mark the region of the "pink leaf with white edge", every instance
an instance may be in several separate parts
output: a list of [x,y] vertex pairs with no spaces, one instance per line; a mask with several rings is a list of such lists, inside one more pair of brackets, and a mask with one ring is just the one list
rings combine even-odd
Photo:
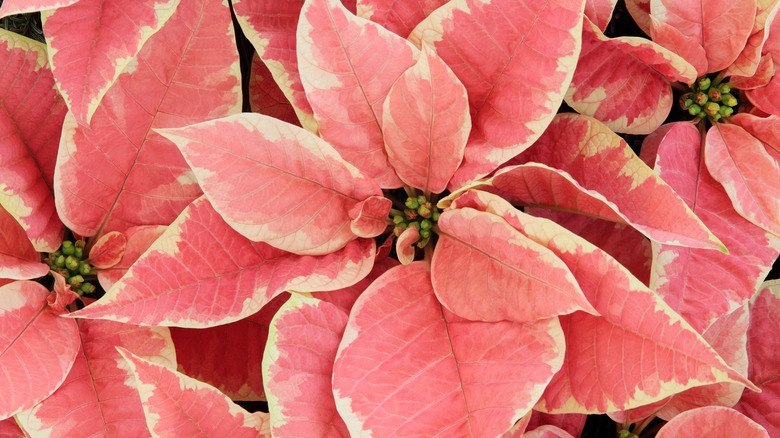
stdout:
[[677,416],[661,428],[657,434],[656,438],[674,438],[686,436],[705,436],[709,438],[732,438],[738,436],[757,438],[769,438],[770,436],[764,428],[760,425],[736,410],[725,407],[715,406],[708,406],[688,411]]
[[650,35],[650,0],[625,0],[626,9],[639,27],[645,34]]
[[682,34],[692,39],[692,43],[704,48],[708,63],[706,73],[721,71],[732,64],[742,50],[752,30],[756,12],[756,0],[716,0],[712,1],[694,0],[650,0],[651,14],[660,21],[678,29]]
[[745,391],[735,408],[766,428],[772,437],[780,436],[780,419],[777,415],[780,410],[780,353],[778,346],[778,337],[767,335],[777,333],[780,328],[780,282],[774,280],[765,282],[750,302],[750,327],[748,333],[749,377],[763,391],[759,393]]
[[89,251],[88,260],[91,265],[99,269],[104,269],[113,267],[121,261],[127,246],[127,239],[125,234],[115,231],[103,235],[97,240]]
[[130,228],[123,233],[127,243],[122,255],[121,261],[109,268],[102,268],[97,270],[98,280],[105,291],[109,290],[127,271],[132,265],[167,228],[164,226],[139,226]]
[[306,97],[299,73],[296,45],[296,33],[303,0],[268,1],[264,0],[233,0],[232,5],[238,21],[244,33],[268,68],[271,75],[284,95],[291,104],[302,126],[311,132],[316,133],[318,128],[310,105]]
[[17,281],[0,287],[0,370],[0,386],[3,396],[0,400],[0,418],[7,418],[34,405],[52,394],[64,381],[73,364],[79,348],[78,326],[75,321],[61,318],[51,309],[47,300],[49,293],[41,284],[30,281]]
[[339,289],[358,282],[370,271],[375,252],[375,245],[372,239],[359,239],[351,242],[341,250],[324,256],[301,256],[282,251],[263,243],[251,242],[231,229],[213,209],[203,196],[191,204],[132,266],[124,277],[118,282],[97,302],[71,315],[79,317],[109,319],[137,324],[200,328],[233,322],[257,312],[274,297],[286,290],[296,290],[302,292]]
[[776,235],[780,235],[780,165],[760,141],[739,126],[730,124],[717,124],[707,132],[704,158],[708,171],[721,184],[731,200],[735,210],[741,215],[758,226]]
[[618,0],[585,0],[584,15],[602,32],[604,32],[612,17],[613,11]]
[[457,208],[474,207],[500,216],[519,231],[553,251],[569,267],[583,292],[600,316],[579,312],[558,317],[566,336],[566,357],[561,371],[553,378],[535,409],[553,413],[600,413],[628,409],[650,403],[690,387],[719,382],[736,382],[755,389],[754,385],[727,365],[701,337],[657,295],[631,275],[627,270],[601,250],[550,221],[524,214],[502,199],[486,192],[470,191],[456,200]]
[[416,227],[407,227],[398,237],[395,246],[397,256],[399,261],[404,265],[409,264],[414,261],[416,250],[415,243],[418,242],[420,235]]
[[368,19],[379,24],[400,36],[407,37],[417,25],[435,10],[447,2],[446,0],[427,0],[408,2],[400,2],[392,0],[357,0],[357,16]]
[[137,225],[168,225],[193,200],[202,194],[192,173],[177,147],[152,130],[157,128],[182,126],[238,112],[241,108],[239,62],[229,8],[222,0],[183,0],[172,17],[144,45],[135,62],[129,65],[106,94],[92,119],[90,127],[80,126],[72,115],[67,116],[63,129],[55,177],[55,198],[60,215],[71,230],[83,236],[91,236],[112,231],[122,231]]
[[340,157],[334,148],[318,137],[298,127],[258,114],[245,113],[177,129],[159,130],[163,135],[178,146],[190,165],[208,199],[229,225],[250,240],[264,242],[289,252],[300,254],[321,255],[336,251],[357,237],[350,229],[350,211],[368,197],[383,195],[378,184]]
[[406,185],[420,189],[427,193],[442,193],[461,162],[471,126],[466,90],[448,67],[427,45],[423,46],[418,62],[404,73],[393,86],[384,103],[382,123],[385,145],[389,160],[399,177]]
[[452,312],[463,318],[478,321],[506,321],[529,322],[582,310],[592,313],[597,313],[583,295],[574,277],[565,264],[546,248],[523,235],[497,216],[472,209],[456,209],[443,212],[438,220],[439,238],[431,263],[431,274],[434,290],[439,301]]
[[651,243],[647,238],[634,228],[626,224],[604,220],[564,211],[536,208],[525,208],[524,211],[530,215],[549,219],[578,235],[603,250],[625,267],[639,280],[644,284],[649,284],[652,260]]
[[0,421],[0,438],[27,438],[27,436],[22,430],[19,426],[14,418],[10,418]]
[[388,215],[392,206],[392,201],[382,196],[371,196],[354,206],[348,212],[351,219],[350,226],[351,231],[358,237],[370,238],[375,237],[383,233],[389,225],[388,219]]
[[650,14],[648,23],[651,26],[647,32],[651,37],[652,41],[668,49],[677,54],[691,64],[695,68],[698,77],[706,74],[708,65],[707,55],[704,48],[695,41],[693,37],[687,36],[680,32],[677,28],[659,20],[654,16]]
[[[579,113],[591,116],[599,120],[615,132],[633,134],[649,134],[661,125],[668,115],[674,100],[669,82],[692,83],[697,77],[695,69],[686,61],[667,49],[643,38],[633,37],[608,38],[587,18],[583,26],[582,49],[574,76],[565,97],[566,103]],[[621,69],[614,69],[613,65],[620,65]]]
[[[745,91],[745,95],[753,105],[765,112],[776,116],[780,116],[780,104],[778,104],[778,96],[780,96],[780,75],[775,74],[765,86]],[[780,59],[780,57],[773,56],[773,59]],[[775,71],[777,71],[777,67],[775,67]]]
[[329,436],[334,437],[349,437],[347,426],[337,412],[331,381],[335,359],[348,317],[347,310],[331,303],[293,293],[291,298],[280,310],[271,324],[268,345],[263,362],[263,378],[267,389],[273,437]]
[[0,7],[0,18],[3,18],[12,15],[36,12],[49,9],[54,9],[70,5],[77,2],[79,0],[5,0]]
[[557,320],[553,318],[526,324],[505,321],[490,323],[463,320],[443,308],[436,300],[430,280],[430,271],[426,262],[416,262],[390,269],[376,280],[360,297],[353,308],[334,365],[333,388],[339,413],[345,421],[352,436],[400,436],[404,435],[494,437],[506,431],[530,410],[551,377],[559,367],[564,347]]
[[[559,206],[612,220],[616,220],[629,223],[652,240],[670,244],[719,249],[723,248],[722,243],[710,232],[666,183],[634,154],[625,141],[602,124],[592,118],[575,114],[562,114],[557,116],[551,126],[532,148],[510,163],[543,163],[553,168],[562,170],[567,179],[572,179],[592,196],[597,196],[608,201],[591,204],[598,210],[592,211],[579,208],[579,191],[560,197],[553,191],[553,198],[541,198],[542,204],[547,199],[554,199]],[[513,187],[499,184],[505,198],[513,202],[517,199],[512,196]],[[523,195],[524,189],[518,187],[517,193]],[[550,191],[539,188],[542,194]],[[562,178],[552,174],[549,178]]]
[[51,310],[56,314],[60,315],[67,312],[67,306],[80,297],[72,290],[70,284],[68,284],[64,276],[57,272],[50,272],[54,279],[53,291],[47,297],[47,301]]
[[526,429],[531,416],[532,410],[519,420],[507,431],[500,436],[500,438],[521,438]]
[[0,138],[3,144],[0,163],[0,204],[16,218],[37,250],[43,252],[52,252],[60,246],[64,227],[55,210],[52,188],[54,169],[61,128],[67,109],[54,86],[54,80],[48,65],[45,45],[5,30],[0,30],[0,62],[4,67],[0,73]]
[[212,385],[232,399],[249,401],[258,400],[267,400],[263,384],[261,365],[268,336],[269,326],[274,315],[289,297],[289,293],[282,293],[273,299],[255,314],[235,322],[215,327],[193,329],[174,327],[169,328],[175,346],[178,371],[205,383]]
[[252,59],[251,70],[248,87],[250,109],[254,112],[270,116],[292,124],[300,126],[300,123],[293,107],[289,102],[279,86],[274,83],[272,75],[270,71],[256,51]]
[[[702,336],[731,367],[743,375],[747,375],[748,367],[748,359],[746,347],[749,318],[747,303],[732,312],[719,318],[703,332]],[[739,401],[744,389],[742,385],[734,383],[719,383],[692,388],[672,396],[671,400],[660,409],[656,415],[661,418],[668,421],[684,411],[706,406],[719,406],[732,407]]]
[[[105,93],[126,66],[134,60],[144,43],[165,24],[175,10],[179,0],[80,0],[72,5],[42,12],[41,16],[48,46],[51,68],[61,94],[67,103],[78,124],[88,124]],[[78,23],[78,31],[74,32],[74,23]]]
[[213,387],[174,371],[162,365],[151,362],[141,358],[121,347],[116,347],[135,376],[138,391],[142,401],[148,429],[155,436],[173,436],[254,438],[264,436],[270,437],[268,414],[258,412],[250,414],[234,403],[226,396]]
[[762,55],[762,48],[768,34],[767,29],[762,29],[749,37],[744,48],[735,61],[723,71],[723,75],[728,77],[733,76],[744,76],[749,77],[754,75],[759,65]]
[[307,0],[302,10],[297,35],[297,49],[300,74],[306,94],[319,124],[319,134],[335,147],[343,158],[377,181],[384,188],[401,187],[401,182],[389,163],[382,136],[382,105],[393,84],[416,60],[417,52],[409,42],[375,23],[353,16],[336,0]]
[[110,321],[83,320],[79,322],[81,348],[74,364],[65,381],[54,394],[32,408],[17,415],[19,422],[30,436],[47,436],[62,437],[79,436],[150,437],[145,421],[143,409],[130,371],[114,347],[121,346],[155,362],[170,367],[175,366],[176,360],[173,345],[168,329],[159,327],[140,327]]
[[720,184],[711,177],[701,158],[701,136],[698,129],[691,123],[681,122],[670,125],[671,128],[661,141],[655,161],[656,172],[679,194],[708,228],[718,235],[729,250],[728,254],[714,252],[710,250],[666,245],[653,245],[653,267],[650,286],[670,306],[698,331],[702,333],[714,320],[741,305],[753,295],[769,271],[780,251],[780,240],[745,219],[735,211],[730,200]]
[[773,150],[780,154],[780,117],[776,116],[759,117],[748,113],[739,113],[729,117],[729,122],[739,126],[751,135],[768,147],[767,151]]
[[0,207],[0,278],[21,280],[37,278],[47,274],[49,270],[49,266],[41,262],[41,257],[29,241],[24,231],[12,215]]
[[543,132],[554,116],[572,77],[580,50],[581,29],[584,0],[567,0],[552,2],[540,2],[532,0],[483,2],[472,0],[451,1],[436,11],[418,26],[410,36],[410,40],[419,45],[424,43],[431,45],[465,86],[468,92],[473,126],[463,161],[449,187],[458,187],[469,181],[493,171],[496,167],[529,147]]
[[564,430],[552,425],[544,425],[527,432],[522,435],[522,438],[574,438],[570,433]]

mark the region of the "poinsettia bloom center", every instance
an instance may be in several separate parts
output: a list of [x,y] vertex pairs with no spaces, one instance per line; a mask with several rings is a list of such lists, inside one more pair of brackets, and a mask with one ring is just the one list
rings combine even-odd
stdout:
[[694,121],[698,121],[706,118],[713,123],[720,121],[734,114],[738,105],[737,90],[733,90],[729,84],[723,82],[723,77],[719,74],[712,78],[705,76],[698,78],[696,82],[689,88],[689,91],[681,96],[679,102],[680,106],[692,116],[694,116]]
[[393,232],[396,237],[400,236],[402,232],[410,227],[416,228],[419,232],[419,238],[416,243],[419,248],[423,248],[430,242],[434,232],[434,227],[440,215],[440,211],[432,200],[422,194],[418,196],[410,196],[404,201],[404,210],[396,209],[391,209],[392,220],[395,226]]
[[48,264],[52,271],[59,273],[64,277],[67,283],[71,285],[71,290],[81,295],[94,292],[96,288],[93,284],[86,280],[85,277],[89,278],[92,271],[92,267],[86,260],[82,260],[84,253],[85,241],[78,239],[75,243],[70,241],[64,241],[59,249],[49,255],[44,261]]

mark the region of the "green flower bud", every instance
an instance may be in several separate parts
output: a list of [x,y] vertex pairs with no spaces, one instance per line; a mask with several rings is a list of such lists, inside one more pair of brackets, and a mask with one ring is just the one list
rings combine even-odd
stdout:
[[91,267],[88,263],[81,261],[80,261],[78,266],[78,270],[79,274],[84,275],[88,275],[91,271]]
[[722,118],[721,114],[718,112],[711,116],[711,120],[713,121],[717,121]]
[[721,93],[718,89],[713,87],[708,90],[708,96],[710,100],[717,102],[721,100]]
[[718,89],[722,95],[730,93],[731,89],[731,87],[727,84],[723,83],[718,86]]
[[426,239],[422,239],[417,242],[416,245],[419,248],[423,248],[427,245],[430,240],[430,238],[424,238]]
[[60,268],[64,267],[66,259],[64,255],[59,255],[54,261],[55,265]]
[[694,104],[688,109],[688,113],[692,116],[695,116],[699,114],[701,112],[701,108],[698,104]]
[[397,215],[393,217],[393,223],[397,225],[398,224],[402,223],[405,221],[404,217],[400,215]]
[[428,201],[427,200],[424,195],[419,195],[417,198],[418,204],[422,205],[423,204]]
[[77,258],[77,259],[81,259],[83,255],[83,248],[76,247],[74,251],[74,252],[73,256]]
[[734,110],[733,107],[725,106],[721,106],[719,110],[719,114],[720,113],[722,117],[728,117],[733,114]]
[[737,101],[736,97],[731,94],[724,94],[721,99],[721,102],[730,107],[735,107],[738,103],[738,99]]
[[718,113],[720,106],[718,103],[714,102],[709,102],[703,107],[703,111],[708,115],[713,116]]
[[411,222],[409,225],[417,229],[418,230],[420,230],[420,225],[419,223],[415,221],[416,222]]
[[83,240],[77,240],[75,243],[75,247],[77,248],[81,248],[81,249],[85,248],[86,242]]
[[75,248],[72,242],[68,241],[64,241],[62,244],[61,249],[63,254],[68,255],[73,255],[75,250]]
[[405,202],[405,206],[412,210],[416,210],[419,206],[419,204],[416,198],[408,198]]
[[62,253],[58,248],[58,250],[53,253],[52,252],[51,258],[54,259],[55,259],[62,255]]
[[79,285],[84,282],[84,278],[80,275],[76,275],[69,278],[68,279],[68,283],[71,285]]
[[707,77],[703,77],[698,80],[696,84],[699,90],[701,91],[705,91],[709,88],[711,84],[711,80]]
[[424,229],[420,231],[420,237],[424,239],[427,239],[431,237],[431,231],[429,230]]
[[693,103],[693,93],[687,93],[679,97],[678,103],[682,109],[687,110]]
[[426,219],[423,219],[420,223],[421,228],[424,230],[429,230],[432,228],[433,224],[430,220]]
[[79,260],[72,256],[68,256],[65,260],[65,267],[70,270],[74,270],[78,269],[79,261]]
[[431,219],[435,222],[437,222],[440,216],[440,212],[438,210],[434,210],[432,214]]
[[413,220],[417,218],[417,212],[413,210],[409,209],[405,209],[404,212],[404,214],[407,220]]
[[699,105],[701,106],[705,105],[708,101],[709,99],[707,95],[707,94],[700,92],[701,93],[697,93],[694,97],[694,102]]
[[421,205],[418,209],[418,212],[422,217],[426,218],[430,218],[432,213],[433,206],[431,202],[427,201]]
[[94,292],[96,288],[92,283],[86,282],[84,284],[83,282],[79,289],[79,292],[83,294],[88,294]]

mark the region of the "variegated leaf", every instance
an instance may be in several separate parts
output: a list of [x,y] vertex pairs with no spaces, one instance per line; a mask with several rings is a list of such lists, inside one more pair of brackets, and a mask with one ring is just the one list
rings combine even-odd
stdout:
[[446,0],[436,0],[406,1],[400,2],[392,0],[357,0],[357,16],[368,19],[379,24],[400,36],[407,37],[418,24],[435,10],[447,2]]
[[0,205],[0,278],[21,280],[32,279],[46,275],[49,270],[49,266],[41,262],[41,257],[29,241],[24,231],[11,214],[7,212]]
[[677,416],[661,428],[656,436],[658,438],[675,438],[683,436],[705,436],[709,438],[731,438],[737,436],[742,436],[754,438],[771,438],[763,427],[738,411],[726,407],[716,406],[708,406],[688,411]]

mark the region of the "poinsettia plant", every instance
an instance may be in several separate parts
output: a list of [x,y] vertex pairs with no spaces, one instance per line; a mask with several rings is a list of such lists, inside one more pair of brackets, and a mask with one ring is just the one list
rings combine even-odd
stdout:
[[[35,2],[4,0],[0,15],[41,11],[46,44],[2,32],[0,49],[9,67],[0,76],[3,140],[0,224],[3,228],[1,340],[0,412],[10,435],[82,436],[88,428],[108,436],[324,436],[588,436],[584,414],[608,414],[618,425],[614,436],[677,436],[684,434],[775,436],[780,428],[762,407],[777,406],[772,332],[779,326],[775,283],[761,286],[780,250],[777,213],[779,173],[772,55],[775,1],[741,1],[686,28],[674,2],[577,0],[541,2],[268,0],[40,0]],[[244,85],[231,11],[256,52]],[[268,412],[248,413],[231,401],[267,401]],[[639,157],[620,134],[644,135]],[[647,37],[621,35],[634,21]],[[696,0],[687,9],[719,10]],[[241,112],[243,93],[254,112]],[[715,17],[726,23],[708,32]]]

